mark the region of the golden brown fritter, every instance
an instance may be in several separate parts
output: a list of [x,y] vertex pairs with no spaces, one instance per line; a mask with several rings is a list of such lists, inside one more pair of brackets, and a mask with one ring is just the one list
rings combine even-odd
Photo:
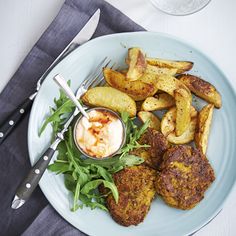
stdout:
[[185,210],[186,209],[191,209],[204,198],[204,193],[215,179],[214,172],[210,164],[205,156],[197,149],[187,146],[179,145],[171,148],[165,153],[163,157],[163,161],[160,167],[160,171],[157,175],[156,184],[155,184],[157,192],[163,199],[168,205]]
[[118,189],[119,195],[119,200],[117,205],[114,199],[111,194],[107,197],[106,202],[107,207],[113,219],[119,224],[124,226],[137,225],[143,221],[149,210],[150,206],[155,194],[155,188],[154,184],[156,176],[156,171],[144,165],[138,165],[140,166],[135,166],[124,169],[114,174],[113,177],[115,183]]
[[164,135],[160,132],[156,130],[149,128],[140,139],[140,144],[146,144],[151,146],[137,151],[140,152],[142,152],[141,156],[139,153],[135,154],[138,155],[144,158],[145,159],[145,163],[149,165],[149,166],[153,168],[158,169],[158,168],[162,161],[162,158],[165,152],[169,147],[169,144],[167,140]]

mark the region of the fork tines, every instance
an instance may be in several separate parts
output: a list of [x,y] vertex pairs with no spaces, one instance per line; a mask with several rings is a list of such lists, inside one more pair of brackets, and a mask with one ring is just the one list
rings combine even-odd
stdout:
[[82,83],[82,87],[83,85],[84,89],[87,89],[92,86],[94,87],[94,82],[97,80],[99,76],[101,76],[102,71],[103,67],[110,63],[110,59],[109,62],[107,57],[105,57],[96,67],[88,76],[86,80]]

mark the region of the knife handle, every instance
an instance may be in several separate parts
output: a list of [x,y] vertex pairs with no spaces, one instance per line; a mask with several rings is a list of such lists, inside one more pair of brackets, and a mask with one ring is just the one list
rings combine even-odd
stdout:
[[37,92],[28,97],[20,106],[18,106],[8,117],[0,126],[0,144],[1,144],[14,128],[30,109],[32,105],[34,99],[37,93]]
[[24,180],[23,180],[19,186],[16,191],[15,197],[12,203],[12,209],[16,209],[23,205],[30,197],[33,192],[37,186],[43,174],[47,168],[49,163],[53,156],[57,147],[61,140],[61,139],[57,138],[54,142],[44,153],[30,170],[28,174]]
[[[37,94],[37,92],[36,92],[29,97],[18,107],[12,112],[9,116],[0,126],[0,145],[3,143],[6,138],[14,128],[21,120],[24,116],[30,109],[32,105],[33,101]],[[49,67],[42,76],[44,78],[48,75],[51,70],[63,59],[73,51],[79,46],[77,43],[72,43],[67,47],[69,48],[64,49],[61,53]]]

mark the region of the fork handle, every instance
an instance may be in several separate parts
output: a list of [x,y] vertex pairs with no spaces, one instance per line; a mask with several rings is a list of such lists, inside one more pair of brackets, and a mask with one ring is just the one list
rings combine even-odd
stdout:
[[88,115],[80,103],[77,99],[70,87],[68,85],[64,78],[59,74],[57,74],[53,79],[60,87],[65,93],[73,102],[83,115],[88,119],[89,119],[89,116]]
[[31,169],[26,177],[21,183],[18,188],[16,192],[16,195],[22,199],[23,199],[26,201],[30,196],[34,190],[37,186],[44,172],[48,166],[49,163],[55,151],[51,148],[48,148],[46,151]]
[[41,178],[48,166],[56,150],[58,145],[61,141],[62,140],[61,138],[57,138],[49,148],[47,149],[30,170],[25,178],[18,187],[12,203],[12,207],[13,209],[17,209],[23,205],[30,197],[33,192],[37,186]]
[[34,99],[37,93],[38,92],[36,92],[29,97],[10,114],[7,118],[0,126],[0,145],[10,133],[13,129],[25,115],[30,109],[32,105]]

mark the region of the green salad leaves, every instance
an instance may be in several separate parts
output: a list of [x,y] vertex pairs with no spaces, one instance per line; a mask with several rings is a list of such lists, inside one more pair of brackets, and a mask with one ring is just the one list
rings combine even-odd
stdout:
[[[98,208],[107,211],[104,199],[108,194],[112,194],[116,202],[118,202],[119,194],[116,186],[111,175],[129,166],[139,165],[145,161],[141,158],[134,155],[130,155],[129,152],[136,148],[143,147],[147,147],[147,145],[140,145],[137,141],[146,130],[148,126],[148,122],[139,127],[134,123],[133,119],[129,118],[128,113],[122,113],[121,116],[126,126],[126,142],[119,154],[109,159],[99,160],[85,158],[76,147],[73,141],[72,127],[71,126],[65,134],[65,138],[59,145],[57,158],[53,164],[49,165],[48,170],[49,170],[58,174],[63,174],[65,187],[73,194],[73,202],[71,210],[74,211],[85,206],[93,209]],[[53,137],[62,127],[68,116],[73,110],[75,106],[64,94],[63,92],[60,92],[60,96],[58,99],[54,99],[55,107],[51,108],[51,115],[47,117],[38,134],[41,135],[49,123],[52,125],[53,131]],[[103,196],[99,191],[99,186],[102,185],[110,191]]]

